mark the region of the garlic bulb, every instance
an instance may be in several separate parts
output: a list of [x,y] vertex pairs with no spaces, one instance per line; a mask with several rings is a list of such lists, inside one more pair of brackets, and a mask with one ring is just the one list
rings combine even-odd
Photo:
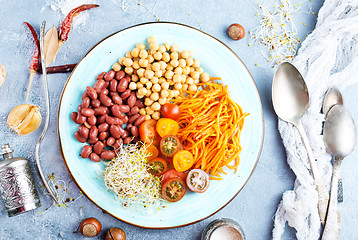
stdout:
[[41,116],[39,111],[39,107],[34,105],[28,104],[21,104],[13,109],[9,114],[8,116],[7,123],[8,127],[19,135],[25,135],[31,133],[37,129],[40,126],[41,122]]

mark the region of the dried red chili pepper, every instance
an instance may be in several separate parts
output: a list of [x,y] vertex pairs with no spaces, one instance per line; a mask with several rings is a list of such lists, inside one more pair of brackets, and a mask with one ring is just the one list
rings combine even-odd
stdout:
[[[70,72],[74,69],[77,64],[69,64],[67,65],[61,65],[57,66],[49,67],[46,68],[47,74],[58,73],[63,73]],[[40,68],[36,71],[42,74],[42,68],[40,65]]]
[[68,38],[69,33],[72,27],[73,19],[75,17],[80,13],[86,10],[93,8],[99,7],[99,5],[95,4],[85,4],[71,10],[68,14],[63,21],[61,25],[59,36],[60,41],[60,45],[62,45]]
[[40,51],[40,45],[37,34],[33,27],[27,22],[24,22],[24,23],[30,30],[34,40],[35,44],[35,50],[31,59],[30,65],[29,69],[30,69],[29,83],[27,91],[26,100],[27,102],[29,94],[29,93],[31,86],[33,77],[39,67]]

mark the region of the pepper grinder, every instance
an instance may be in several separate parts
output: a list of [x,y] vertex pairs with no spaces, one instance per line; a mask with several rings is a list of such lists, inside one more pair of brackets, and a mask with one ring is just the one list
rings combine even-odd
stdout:
[[0,161],[0,193],[2,197],[3,201],[9,217],[10,217],[35,209],[41,206],[40,200],[36,189],[32,175],[30,170],[28,161],[24,158],[18,157],[14,158],[9,144],[2,145],[0,155],[3,155],[4,160]]

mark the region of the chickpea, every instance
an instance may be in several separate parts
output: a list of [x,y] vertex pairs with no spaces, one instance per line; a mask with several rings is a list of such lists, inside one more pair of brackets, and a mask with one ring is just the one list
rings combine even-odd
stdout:
[[150,120],[151,118],[151,116],[150,115],[146,115],[145,118],[145,120]]
[[112,69],[115,71],[117,71],[121,70],[121,65],[117,62],[112,65]]
[[158,62],[156,62],[151,65],[153,66],[151,66],[153,71],[159,71],[160,69],[160,63]]
[[144,75],[146,78],[150,79],[154,76],[154,72],[151,70],[145,70]]
[[163,82],[161,85],[162,89],[167,90],[169,89],[169,82]]
[[165,70],[167,66],[167,64],[163,61],[159,61],[160,67],[161,70]]
[[121,65],[123,65],[123,60],[124,62],[125,57],[121,57],[118,59],[118,63]]
[[170,54],[170,58],[173,59],[178,59],[179,57],[179,56],[178,52],[173,52]]
[[142,57],[139,61],[139,65],[142,67],[147,67],[148,65],[148,60],[143,58]]
[[174,86],[175,89],[178,90],[182,89],[182,85],[179,81],[179,83],[175,83]]
[[124,64],[127,68],[128,67],[132,66],[133,62],[134,61],[130,58],[125,58],[123,61],[123,66]]
[[186,65],[190,67],[191,66],[192,66],[194,61],[193,60],[192,58],[187,58],[186,61]]
[[185,75],[189,75],[190,73],[190,67],[189,66],[185,66],[183,69],[183,74]]
[[186,83],[189,84],[189,85],[194,83],[194,82],[193,78],[189,77],[186,78]]
[[164,82],[166,82],[166,79],[162,77],[160,77],[158,83],[161,84]]
[[152,70],[152,68],[150,64],[146,67],[146,70]]
[[198,67],[194,69],[198,72],[200,73],[198,74],[202,74],[204,72],[203,68],[199,67]]
[[201,74],[200,78],[202,82],[208,82],[210,78],[208,74],[209,73],[205,73],[205,72]]
[[143,84],[139,82],[137,82],[136,85],[137,89],[139,89],[143,88]]
[[148,106],[144,109],[146,109],[146,113],[149,115],[153,114],[154,112],[154,110],[149,106]]
[[134,74],[132,74],[131,77],[131,79],[133,82],[137,82],[139,79],[138,75]]
[[193,62],[193,67],[200,67],[200,61],[198,59],[194,59]]
[[160,103],[158,102],[154,102],[151,107],[154,111],[159,111],[161,107]]
[[194,79],[194,84],[199,84],[200,80],[199,82],[199,79]]
[[163,71],[161,70],[157,70],[159,71],[155,71],[154,76],[158,78],[162,77],[163,73]]
[[161,93],[161,97],[163,98],[167,98],[169,96],[169,92],[166,90],[162,90]]
[[184,59],[179,59],[179,67],[184,68],[186,65],[186,60]]
[[159,120],[160,118],[160,112],[159,111],[155,111],[152,115],[152,118],[155,120]]
[[140,95],[137,91],[136,95],[138,99],[142,99],[144,96],[145,95]]
[[179,66],[180,67],[176,67],[174,70],[174,73],[176,74],[180,74],[179,75],[183,73],[183,69]]
[[144,75],[145,69],[141,68],[137,70],[137,73],[138,77],[143,77]]
[[181,75],[177,75],[177,74],[173,76],[173,81],[176,83],[180,83],[182,79],[182,76]]
[[189,51],[187,50],[183,50],[181,53],[181,57],[185,59],[189,57]]
[[174,97],[176,97],[180,95],[180,91],[178,90],[173,90],[174,92]]
[[140,50],[144,50],[145,49],[145,45],[142,43],[138,43],[136,44],[136,48],[138,48]]
[[149,63],[151,63],[155,60],[154,59],[152,55],[147,55],[149,56],[145,59],[147,59]]
[[175,95],[174,90],[170,90],[168,91],[169,93],[169,98],[171,99],[175,97]]
[[152,93],[153,92],[149,89],[147,89],[147,93],[145,95],[146,97],[150,97],[150,96]]
[[146,115],[146,112],[144,108],[142,108],[139,110],[139,114],[142,115]]
[[200,74],[198,72],[194,71],[195,72],[191,72],[190,75],[193,79],[199,79]]
[[188,88],[189,91],[197,91],[197,86],[194,84],[190,84]]
[[157,83],[155,83],[152,88],[152,91],[155,92],[159,92],[161,90],[161,86]]
[[180,49],[176,46],[178,45],[173,44],[170,48],[170,51],[172,52],[176,52]]
[[162,59],[162,53],[158,52],[155,52],[153,55],[154,59],[158,61]]
[[125,55],[126,58],[131,58],[132,56],[131,55],[131,51],[127,51]]
[[142,49],[139,54],[139,57],[144,59],[148,57],[148,54],[146,50],[144,49]]
[[165,43],[164,45],[167,51],[170,50],[170,44],[169,43]]
[[147,40],[148,42],[149,43],[150,43],[157,40],[155,38],[154,36],[150,36],[150,38],[149,36]]
[[169,71],[166,71],[165,76],[167,79],[172,79],[172,78],[174,74],[171,70],[167,70]]
[[170,61],[170,65],[174,66],[172,67],[177,67],[179,65],[179,61],[177,59],[173,59]]
[[154,101],[157,101],[159,98],[159,94],[157,92],[153,92],[150,96],[150,99]]
[[166,49],[164,45],[160,45],[158,51],[158,52],[163,53],[167,50]]
[[185,83],[186,79],[186,75],[181,75],[181,78],[180,83]]
[[141,95],[146,95],[147,91],[147,89],[142,87],[143,88],[139,88],[138,91],[138,93]]
[[153,104],[153,100],[151,100],[151,99],[147,97],[148,98],[145,98],[144,104],[147,106],[151,106]]
[[182,90],[185,91],[187,90],[189,85],[187,84],[183,84],[182,86]]
[[136,90],[136,83],[134,82],[130,82],[129,85],[129,89],[132,90]]
[[148,79],[144,77],[141,77],[140,79],[140,83],[144,84],[143,85],[147,83],[148,81]]
[[135,58],[139,56],[139,53],[140,49],[136,48],[134,48],[131,52],[131,56]]
[[151,89],[151,88],[153,84],[149,81],[147,83],[146,81],[146,85],[145,83],[147,89]]
[[140,66],[138,62],[139,61],[134,61],[132,65],[133,68],[137,70],[138,68],[139,70]]
[[167,71],[171,71],[175,68],[173,66],[169,64],[170,65],[167,65],[166,69]]
[[155,50],[155,51],[159,49],[159,44],[155,41],[153,41],[149,43],[149,45],[150,49]]
[[190,67],[190,73],[194,72],[195,71],[194,67]]
[[167,99],[165,98],[159,98],[158,102],[162,105],[164,105],[167,101]]
[[124,70],[127,74],[131,75],[133,72],[133,68],[131,67],[126,67]]
[[154,77],[151,79],[150,80],[153,84],[157,84],[159,81],[158,77]]
[[169,53],[165,52],[162,54],[162,60],[165,62],[169,62],[170,61],[170,57]]

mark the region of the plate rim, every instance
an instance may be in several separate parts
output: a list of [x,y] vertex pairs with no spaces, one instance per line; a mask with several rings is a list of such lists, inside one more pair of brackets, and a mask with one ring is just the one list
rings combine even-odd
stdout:
[[[168,229],[182,227],[197,223],[212,216],[221,210],[229,204],[241,191],[247,183],[250,178],[255,170],[261,155],[263,147],[265,131],[264,120],[263,107],[260,94],[259,93],[257,85],[252,75],[247,67],[238,55],[228,46],[220,40],[209,34],[201,30],[191,26],[180,23],[165,21],[158,22],[147,22],[134,25],[124,28],[107,36],[95,44],[80,60],[72,71],[68,77],[66,82],[62,90],[59,107],[58,114],[57,125],[57,129],[59,140],[62,157],[64,161],[66,167],[72,178],[77,186],[86,197],[94,204],[104,212],[119,220],[128,224],[142,228],[149,229]],[[242,64],[245,68],[251,79],[255,87],[260,104],[261,110],[262,133],[260,141],[260,145],[255,162],[254,166],[249,175],[247,179],[239,190],[222,206],[215,211],[200,219],[187,223],[174,226],[166,227],[150,227],[144,226],[127,221],[124,220],[107,211],[100,206],[93,200],[88,196],[86,192],[82,189],[80,185],[74,177],[67,163],[63,150],[60,131],[60,125],[61,107],[64,94],[70,79],[80,63],[93,51],[96,47],[107,39],[119,33],[129,29],[145,25],[149,25],[151,24],[170,24],[182,26],[199,32],[209,37],[218,42],[228,49]]]

